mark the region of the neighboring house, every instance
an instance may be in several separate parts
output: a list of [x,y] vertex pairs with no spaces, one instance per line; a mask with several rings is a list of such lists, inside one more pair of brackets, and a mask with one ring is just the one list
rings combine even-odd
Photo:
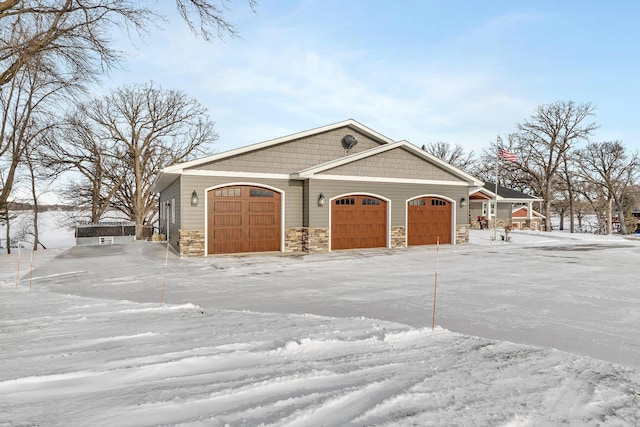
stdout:
[[406,141],[394,141],[353,120],[341,122],[167,167],[160,172],[154,184],[154,192],[159,193],[160,225],[172,246],[183,256],[204,256],[212,254],[273,251],[305,253],[343,249],[381,247],[390,248],[440,243],[468,243],[469,216],[467,202],[469,190],[482,185],[481,181],[438,159]]
[[512,227],[515,229],[523,229],[540,230],[544,223],[545,216],[532,209],[530,210],[529,206],[522,205],[518,206],[514,206],[512,212]]
[[[636,233],[640,233],[640,211],[634,210],[631,214],[636,220],[636,224],[635,228],[631,229],[627,228],[627,232],[631,234]],[[620,223],[620,214],[613,216],[612,224],[612,228],[614,233],[619,233],[621,228]],[[601,223],[607,223],[604,218]]]
[[[481,228],[480,221],[490,228],[494,227],[494,221],[497,217],[497,227],[502,228],[506,226],[518,227],[522,229],[528,229],[539,230],[544,217],[533,210],[533,202],[542,202],[542,199],[500,186],[497,187],[497,216],[496,214],[496,188],[495,183],[485,183],[482,187],[476,188],[471,190],[469,196],[469,207],[471,227],[475,229]],[[513,209],[520,206],[526,207],[525,211]],[[516,218],[514,222],[514,211],[516,214]],[[523,212],[525,216],[521,217]]]

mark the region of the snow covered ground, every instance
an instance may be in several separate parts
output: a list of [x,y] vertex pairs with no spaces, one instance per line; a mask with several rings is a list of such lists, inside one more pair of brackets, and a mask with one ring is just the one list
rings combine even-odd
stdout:
[[[36,251],[31,274],[29,253],[21,253],[19,274],[16,254],[0,257],[0,426],[143,426],[166,425],[211,426],[396,426],[487,425],[506,426],[581,425],[640,426],[640,284],[636,263],[640,250],[640,240],[603,236],[512,232],[512,243],[492,242],[493,231],[474,231],[469,245],[350,251],[304,256],[269,255],[227,256],[180,260],[170,253],[165,271],[165,246],[155,242]],[[438,271],[436,330],[431,329],[435,267]]]
[[[71,211],[47,211],[39,213],[39,238],[41,243],[47,248],[60,248],[69,247],[75,245],[74,230],[70,227],[77,212]],[[18,216],[11,221],[11,239],[14,243],[14,248],[19,241],[21,246],[30,249],[33,241],[33,212],[19,211],[11,213]],[[7,254],[6,225],[0,224],[0,255]]]

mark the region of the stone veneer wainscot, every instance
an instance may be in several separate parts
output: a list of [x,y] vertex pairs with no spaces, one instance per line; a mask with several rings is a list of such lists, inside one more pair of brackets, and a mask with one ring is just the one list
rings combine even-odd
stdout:
[[201,257],[205,255],[205,234],[204,230],[179,230],[179,240],[178,244],[180,257]]

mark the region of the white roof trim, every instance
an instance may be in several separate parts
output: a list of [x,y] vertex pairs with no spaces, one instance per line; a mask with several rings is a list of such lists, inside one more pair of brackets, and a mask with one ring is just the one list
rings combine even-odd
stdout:
[[[495,200],[496,196],[495,192],[488,190],[483,187],[478,189],[472,190],[469,192],[469,196],[471,196],[474,194],[478,193],[482,193],[490,197]],[[502,196],[497,196],[499,201],[503,200]]]
[[186,168],[190,168],[202,164],[253,151],[269,147],[294,140],[325,132],[347,126],[352,127],[385,144],[392,144],[392,140],[373,130],[352,119],[347,120],[324,126],[269,140],[216,154],[195,160],[166,167],[162,169],[162,173],[179,173]]
[[325,174],[312,176],[314,180],[324,180],[347,181],[376,182],[396,183],[417,184],[442,185],[457,186],[467,187],[469,183],[461,181],[424,180],[418,179],[395,178],[379,177],[349,176],[351,175],[326,175]]
[[183,175],[194,176],[229,177],[250,178],[273,179],[284,179],[289,180],[291,175],[287,174],[283,174],[251,172],[224,171],[208,170],[184,170],[180,171]]
[[543,201],[543,199],[539,198],[501,198],[500,200],[507,202],[520,203],[527,203],[532,202],[530,203],[536,202]]

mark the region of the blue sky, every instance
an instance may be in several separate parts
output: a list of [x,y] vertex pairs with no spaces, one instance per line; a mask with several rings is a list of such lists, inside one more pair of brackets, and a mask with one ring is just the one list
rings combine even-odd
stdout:
[[405,139],[416,145],[440,141],[456,143],[477,153],[497,137],[515,131],[515,125],[531,116],[539,105],[560,101],[591,102],[596,108],[595,120],[600,126],[593,140],[620,140],[632,151],[640,147],[640,133],[636,120],[640,95],[640,61],[638,45],[640,41],[640,2],[632,1],[404,1],[352,0],[262,1],[254,14],[246,1],[235,0],[227,17],[239,28],[242,37],[206,42],[193,36],[176,15],[173,1],[162,2],[163,12],[172,20],[163,30],[153,31],[141,42],[121,44],[129,54],[123,70],[114,71],[103,81],[103,88],[153,81],[165,89],[180,89],[206,105],[220,135],[214,149],[219,152],[352,118],[395,140]]

